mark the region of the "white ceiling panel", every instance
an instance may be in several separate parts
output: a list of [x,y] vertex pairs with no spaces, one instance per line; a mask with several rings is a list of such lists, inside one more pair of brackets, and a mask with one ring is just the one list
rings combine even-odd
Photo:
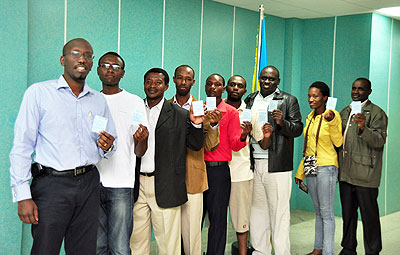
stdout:
[[337,16],[373,12],[380,8],[400,6],[400,0],[213,0],[215,1],[255,11],[258,11],[259,5],[264,4],[265,13],[284,18],[291,18],[291,17],[303,19],[312,18]]

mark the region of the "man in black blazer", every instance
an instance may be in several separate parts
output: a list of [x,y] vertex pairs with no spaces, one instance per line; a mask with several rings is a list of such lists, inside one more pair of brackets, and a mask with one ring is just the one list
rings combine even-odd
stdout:
[[158,68],[151,68],[144,76],[144,88],[146,95],[145,104],[149,127],[148,148],[145,154],[137,164],[136,168],[140,175],[136,180],[138,189],[138,197],[134,207],[134,227],[131,239],[131,249],[138,254],[150,254],[150,248],[152,228],[158,245],[158,254],[181,254],[181,231],[180,206],[187,201],[187,194],[185,181],[186,163],[186,147],[195,150],[200,150],[204,143],[204,136],[202,126],[205,116],[194,116],[192,110],[189,112],[164,99],[164,93],[169,87],[169,76],[165,70]]

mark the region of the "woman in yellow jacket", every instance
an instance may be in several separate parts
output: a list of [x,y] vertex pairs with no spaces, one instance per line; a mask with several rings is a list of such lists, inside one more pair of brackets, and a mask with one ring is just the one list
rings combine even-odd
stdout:
[[[334,206],[334,197],[338,174],[338,160],[335,148],[341,146],[343,142],[341,117],[337,111],[326,109],[326,104],[330,91],[328,86],[323,82],[316,81],[309,87],[308,100],[310,107],[313,111],[307,116],[304,132],[305,140],[304,157],[299,166],[295,178],[297,184],[302,183],[305,177],[313,203],[316,214],[314,250],[310,254],[316,255],[321,254],[334,255],[334,237],[335,229]],[[316,156],[316,168],[307,167],[313,164],[312,156]],[[306,162],[306,172],[304,166],[304,161]]]

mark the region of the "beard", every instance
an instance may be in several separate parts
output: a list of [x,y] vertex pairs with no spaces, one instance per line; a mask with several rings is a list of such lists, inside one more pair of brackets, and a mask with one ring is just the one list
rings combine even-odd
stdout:
[[228,96],[228,100],[232,102],[237,102],[241,101],[241,98],[239,98]]

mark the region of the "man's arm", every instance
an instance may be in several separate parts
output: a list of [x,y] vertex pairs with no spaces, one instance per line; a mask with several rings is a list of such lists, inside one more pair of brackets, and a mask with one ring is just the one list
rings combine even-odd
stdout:
[[[240,123],[239,114],[237,110],[234,111],[228,113],[231,114],[231,115],[229,119],[228,126],[228,136],[231,150],[236,151],[236,152],[240,150],[247,145],[246,140],[243,141],[241,140],[242,136],[242,131],[243,131]],[[252,129],[247,125],[246,125],[246,129],[250,129],[244,132],[248,132]],[[246,135],[247,138],[248,133]]]
[[258,142],[261,148],[264,150],[268,149],[271,143],[270,137],[273,131],[273,128],[271,124],[269,123],[265,123],[262,127],[263,138],[260,140]]
[[39,219],[37,206],[31,198],[31,194],[29,185],[29,181],[31,178],[31,166],[32,160],[31,156],[35,149],[40,117],[39,110],[39,106],[37,105],[36,94],[33,85],[27,89],[24,95],[18,115],[15,123],[14,134],[14,143],[10,155],[10,176],[13,202],[18,202],[18,214],[20,219],[25,223],[30,224],[30,223],[37,224]]
[[[205,141],[204,148],[208,151],[213,151],[217,149],[219,145],[219,126],[217,126],[218,122],[222,117],[222,113],[217,109],[213,110],[215,111],[210,112],[207,116],[206,120],[203,122],[203,126],[205,134]],[[213,127],[210,125],[214,125]]]
[[[193,125],[199,125],[199,123],[195,122],[192,121],[190,115],[193,115],[193,112],[191,108],[191,112],[186,112],[186,146],[190,149],[195,151],[199,151],[202,148],[204,144],[204,134],[203,129],[202,127],[198,128],[197,128]],[[204,119],[203,120],[202,119],[200,123],[201,125]]]
[[106,130],[99,133],[99,137],[97,141],[99,155],[102,157],[107,159],[111,157],[116,150],[117,144],[117,135],[114,123],[109,108],[105,99],[106,98],[102,98],[104,101],[105,110],[104,111],[104,115],[108,120]]
[[13,198],[13,202],[25,200],[31,198],[31,194],[29,185],[29,181],[31,178],[31,171],[30,171],[32,160],[31,156],[35,149],[40,119],[39,106],[37,105],[36,94],[32,84],[32,86],[28,88],[24,95],[16,121],[14,129],[14,140],[13,147],[10,153],[10,176]]
[[[279,125],[277,120],[277,127],[280,132],[284,135],[290,137],[297,137],[301,135],[303,130],[303,124],[301,121],[301,115],[299,105],[297,100],[298,99],[293,96],[289,96],[287,100],[287,109],[286,116],[282,116],[282,112],[279,110],[274,110],[272,114],[275,115],[275,112],[280,111],[281,113],[281,121]],[[279,118],[279,115],[277,114],[277,118]]]
[[[383,147],[386,141],[387,131],[388,119],[386,115],[383,110],[379,109],[379,111],[375,113],[371,112],[372,116],[369,125],[365,125],[365,115],[363,119],[359,115],[363,114],[358,114],[353,118],[358,125],[359,132],[358,133],[359,137],[364,141],[372,148],[379,148]],[[363,132],[360,127],[361,125],[364,126]]]
[[133,137],[134,137],[135,150],[134,151],[136,156],[138,157],[142,157],[145,153],[147,149],[148,145],[148,137],[149,133],[146,127],[140,124],[139,123],[139,127],[136,131]]

